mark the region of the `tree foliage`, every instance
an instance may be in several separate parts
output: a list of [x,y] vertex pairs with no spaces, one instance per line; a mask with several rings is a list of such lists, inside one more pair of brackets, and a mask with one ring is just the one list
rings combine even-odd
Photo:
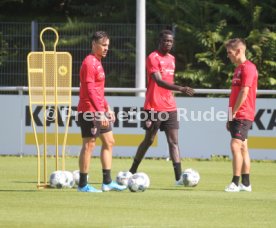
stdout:
[[[255,63],[259,71],[259,89],[275,89],[276,83],[276,35],[275,31],[276,5],[276,0],[238,0],[234,1],[228,0],[147,0],[146,5],[147,24],[157,24],[168,25],[176,32],[174,52],[177,62],[177,83],[190,85],[199,88],[229,88],[234,66],[227,60],[224,42],[230,38],[239,37],[246,39],[247,44],[247,57]],[[122,0],[118,1],[102,0],[3,0],[0,4],[0,21],[22,21],[35,20],[51,22],[67,22],[67,26],[82,26],[82,22],[99,23],[111,23],[134,24],[136,20],[136,0]],[[148,29],[147,34],[147,53],[156,47],[154,43],[156,34]],[[80,42],[81,39],[73,38],[69,40],[63,40],[63,45],[69,44],[73,42]],[[6,43],[1,37],[0,32],[1,52],[5,54]],[[121,59],[125,59],[125,54],[114,48],[114,53]],[[133,49],[131,58],[135,58],[135,47],[128,43],[130,49]],[[2,54],[0,62],[4,60]]]
[[[153,8],[160,23],[169,22],[175,24],[176,28],[176,41],[175,54],[178,61],[177,70],[177,79],[180,84],[187,84],[195,87],[212,88],[229,88],[234,67],[226,57],[226,52],[224,46],[225,41],[230,38],[239,37],[246,39],[247,44],[247,57],[257,65],[259,72],[259,88],[266,89],[271,89],[275,88],[276,75],[275,42],[275,24],[276,8],[275,10],[276,2],[272,0],[257,1],[251,0],[229,1],[224,0],[220,1],[211,0],[207,1],[199,0],[166,0],[160,1],[149,1],[154,4]],[[160,18],[160,11],[164,16]]]
[[5,60],[8,54],[8,50],[7,52],[8,47],[8,43],[4,40],[1,31],[0,34],[0,67]]

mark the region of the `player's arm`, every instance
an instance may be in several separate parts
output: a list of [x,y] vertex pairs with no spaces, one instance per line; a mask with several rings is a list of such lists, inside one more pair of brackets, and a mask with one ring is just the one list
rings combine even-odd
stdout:
[[86,72],[83,76],[83,82],[81,83],[85,83],[86,87],[87,87],[88,97],[90,101],[93,105],[97,112],[104,112],[104,110],[100,107],[100,103],[96,94],[95,85],[95,75],[96,73],[93,65],[87,63],[82,66],[84,68],[84,72]]
[[242,78],[241,89],[239,93],[232,111],[232,118],[235,118],[236,114],[239,110],[242,105],[247,98],[249,91],[253,83],[254,77],[256,74],[256,70],[255,65],[251,65],[245,65],[242,69]]
[[239,93],[236,101],[232,111],[232,116],[229,118],[228,116],[228,120],[226,124],[226,128],[229,132],[229,119],[230,121],[233,120],[235,118],[236,114],[242,105],[243,103],[246,99],[249,91],[249,87],[247,86],[243,87],[242,87]]
[[232,118],[235,118],[236,114],[246,99],[247,98],[250,87],[246,86],[242,87],[239,93],[236,101],[232,111]]
[[100,106],[100,102],[97,95],[96,96],[95,85],[95,70],[93,65],[91,64],[89,65],[87,64],[83,67],[86,67],[86,72],[87,72],[85,76],[85,82],[87,87],[88,95],[90,101],[93,105],[96,111],[96,118],[101,121],[101,125],[104,127],[108,127],[109,123],[108,119],[105,116],[104,112],[105,110]]
[[104,109],[103,111],[99,104],[101,102],[99,102],[95,92],[95,83],[92,81],[88,81],[87,84],[87,89],[90,102],[92,103],[95,108],[97,112],[104,112]]
[[162,77],[160,73],[161,72],[154,72],[153,74],[152,72],[152,77],[157,84],[159,86],[169,90],[178,91],[184,94],[191,96],[194,94],[194,90],[192,88],[188,87],[183,87],[175,84],[169,83],[163,80],[162,81]]
[[109,123],[108,119],[106,117],[104,111],[106,111],[102,109],[99,104],[101,104],[100,103],[95,92],[95,83],[93,79],[92,80],[90,79],[87,83],[88,93],[89,99],[90,101],[93,105],[96,110],[96,118],[101,121],[101,125],[104,127],[108,127]]

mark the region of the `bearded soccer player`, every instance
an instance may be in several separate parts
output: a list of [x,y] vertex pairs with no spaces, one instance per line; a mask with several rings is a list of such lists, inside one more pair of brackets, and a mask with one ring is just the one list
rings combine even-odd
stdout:
[[178,137],[179,121],[177,115],[177,109],[175,99],[173,95],[173,91],[178,91],[184,94],[191,96],[194,94],[194,90],[189,87],[184,87],[174,84],[175,58],[169,53],[173,47],[174,39],[172,31],[168,30],[162,30],[159,36],[159,47],[148,56],[146,64],[147,76],[147,88],[144,109],[148,117],[144,124],[145,134],[144,139],[139,146],[130,170],[131,173],[136,173],[139,165],[147,151],[152,144],[159,129],[165,132],[169,148],[170,157],[173,165],[175,175],[176,185],[183,185],[183,181],[181,177],[182,170],[181,167],[181,160],[178,142]]
[[[119,191],[125,190],[127,187],[119,185],[111,179],[112,152],[112,148],[114,141],[111,124],[115,119],[114,113],[111,110],[104,96],[105,73],[101,61],[102,58],[106,57],[108,51],[110,39],[107,33],[103,31],[96,31],[92,37],[92,53],[87,56],[82,63],[80,71],[80,91],[78,109],[78,121],[81,129],[82,141],[82,148],[79,157],[80,180],[79,181],[78,191],[83,192],[98,192],[114,190]],[[102,142],[101,154],[101,158],[103,179],[102,190],[97,189],[87,183],[87,178],[89,170],[90,162],[93,151],[96,145],[96,138],[99,136]]]
[[[252,62],[246,59],[245,50],[246,52],[246,44],[241,38],[235,38],[226,42],[225,46],[227,50],[227,56],[236,66],[233,77],[230,97],[229,102],[229,120],[227,123],[227,130],[230,131],[232,139],[230,144],[233,158],[232,165],[233,171],[233,175],[231,183],[225,189],[226,192],[235,192],[244,191],[251,192],[252,190],[249,177],[250,173],[250,159],[247,142],[248,132],[251,127],[254,120],[258,74],[256,67]],[[242,178],[241,183],[239,183],[240,175]]]

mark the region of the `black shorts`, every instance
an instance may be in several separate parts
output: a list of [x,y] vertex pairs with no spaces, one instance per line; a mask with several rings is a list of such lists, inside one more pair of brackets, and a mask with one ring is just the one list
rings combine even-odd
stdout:
[[159,130],[163,131],[171,129],[179,129],[179,123],[177,113],[177,111],[166,112],[145,110],[146,117],[142,124],[144,130],[149,130],[153,128],[156,129],[161,129]]
[[96,120],[92,117],[94,116],[93,113],[88,113],[88,115],[86,111],[86,113],[78,113],[78,122],[81,129],[81,132],[82,138],[92,137],[96,138],[101,134],[108,133],[106,132],[112,131],[112,127],[110,123],[107,128],[102,128],[101,126],[101,122]]
[[232,138],[239,139],[243,141],[248,138],[248,132],[251,127],[253,122],[249,120],[232,119],[234,120],[230,121],[229,122],[229,129]]

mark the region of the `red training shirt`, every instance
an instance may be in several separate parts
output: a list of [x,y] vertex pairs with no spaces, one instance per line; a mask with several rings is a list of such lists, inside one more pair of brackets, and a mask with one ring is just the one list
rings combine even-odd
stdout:
[[249,90],[248,95],[246,99],[236,114],[236,119],[244,119],[252,121],[254,121],[255,110],[256,96],[257,87],[258,73],[256,67],[253,63],[248,60],[245,61],[245,62],[236,67],[234,73],[232,81],[231,93],[229,101],[229,107],[233,109],[239,93],[242,87],[249,87]]
[[88,112],[107,111],[107,102],[104,96],[105,73],[100,60],[97,59],[94,55],[90,54],[83,60],[80,71],[80,88],[79,97],[78,112]]
[[144,110],[149,110],[153,109],[156,111],[176,111],[176,104],[174,96],[172,91],[159,86],[152,77],[152,74],[158,72],[162,75],[162,80],[170,83],[174,83],[175,59],[173,55],[169,54],[164,55],[157,50],[149,55],[146,62],[147,76],[147,88],[145,101],[144,106]]

